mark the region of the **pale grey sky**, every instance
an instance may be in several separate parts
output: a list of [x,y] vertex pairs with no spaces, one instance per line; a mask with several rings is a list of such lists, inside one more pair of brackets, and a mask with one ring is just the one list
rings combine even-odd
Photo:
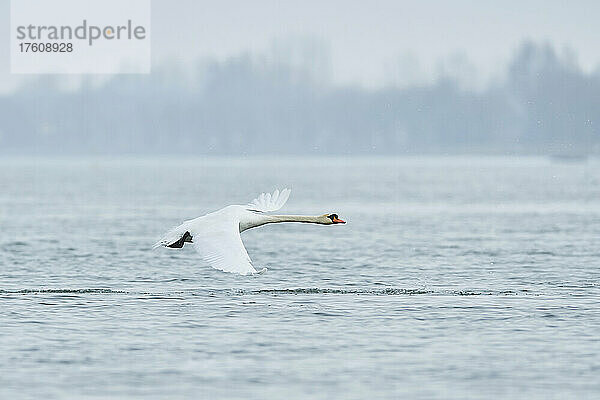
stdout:
[[[152,40],[153,66],[165,62],[187,65],[200,57],[223,59],[245,52],[268,54],[275,44],[306,37],[330,51],[330,75],[335,83],[377,87],[393,81],[399,84],[432,80],[441,65],[472,75],[476,70],[475,80],[483,83],[501,73],[514,50],[525,39],[551,42],[558,50],[568,46],[577,54],[579,63],[587,72],[597,68],[600,63],[598,48],[600,25],[597,21],[600,10],[600,2],[589,0],[567,2],[551,0],[509,1],[462,0],[446,1],[404,1],[382,0],[372,2],[349,0],[318,1],[314,0],[291,1],[258,0],[244,1],[152,0]],[[22,77],[9,74],[9,0],[0,0],[0,53],[0,90],[5,92],[16,86]]]

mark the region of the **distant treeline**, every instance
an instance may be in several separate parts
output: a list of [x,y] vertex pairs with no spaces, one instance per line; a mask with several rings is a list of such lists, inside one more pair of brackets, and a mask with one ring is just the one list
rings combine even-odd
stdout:
[[0,153],[36,153],[138,153],[237,154],[392,154],[425,153],[574,154],[600,152],[600,73],[585,73],[568,57],[560,55],[549,45],[525,43],[516,52],[503,79],[484,90],[464,90],[451,78],[441,78],[434,84],[427,86],[371,90],[327,84],[301,68],[260,62],[247,55],[220,62],[205,62],[189,77],[167,68],[145,75],[116,75],[100,85],[84,81],[78,90],[58,90],[58,78],[51,76],[41,77],[11,94],[0,97]]

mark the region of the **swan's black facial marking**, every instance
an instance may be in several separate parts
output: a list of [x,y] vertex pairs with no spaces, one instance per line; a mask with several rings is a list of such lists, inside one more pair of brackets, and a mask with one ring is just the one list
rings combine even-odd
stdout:
[[336,214],[329,214],[331,215],[327,215],[327,219],[328,218],[331,220],[332,224],[345,224],[346,222],[340,219],[338,215]]

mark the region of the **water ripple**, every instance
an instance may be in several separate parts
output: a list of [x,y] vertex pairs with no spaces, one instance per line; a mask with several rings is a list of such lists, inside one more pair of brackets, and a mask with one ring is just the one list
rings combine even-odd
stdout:
[[5,290],[0,290],[0,294],[43,294],[47,293],[54,294],[96,294],[94,293],[103,294],[124,294],[129,292],[119,290],[115,290],[102,288],[88,288],[84,289],[27,289]]
[[226,296],[255,295],[318,295],[322,294],[331,295],[373,295],[377,296],[422,295],[471,296],[498,296],[521,295],[541,295],[525,289],[518,290],[434,290],[423,288],[387,288],[381,289],[359,288],[314,288],[275,288],[250,290],[240,289],[193,289],[181,291],[162,292],[129,291],[104,288],[56,289],[30,289],[0,290],[0,294],[125,294],[152,296],[157,299],[175,295],[190,294],[195,296],[202,295],[213,295],[218,294]]

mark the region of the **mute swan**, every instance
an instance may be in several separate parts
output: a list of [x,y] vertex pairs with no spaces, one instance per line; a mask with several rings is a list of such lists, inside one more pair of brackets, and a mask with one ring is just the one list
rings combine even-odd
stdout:
[[[264,193],[247,205],[231,205],[219,210],[185,222],[169,231],[155,244],[154,248],[162,246],[170,248],[182,248],[185,243],[193,243],[195,248],[209,265],[216,269],[244,275],[258,273],[253,266],[241,239],[240,233],[246,230],[271,223],[290,222],[312,223],[321,225],[344,224],[337,214],[327,214],[316,216],[270,215],[266,213],[280,210],[288,199],[291,189],[283,189],[282,191],[276,190],[272,193]],[[265,267],[259,273],[266,271]]]

